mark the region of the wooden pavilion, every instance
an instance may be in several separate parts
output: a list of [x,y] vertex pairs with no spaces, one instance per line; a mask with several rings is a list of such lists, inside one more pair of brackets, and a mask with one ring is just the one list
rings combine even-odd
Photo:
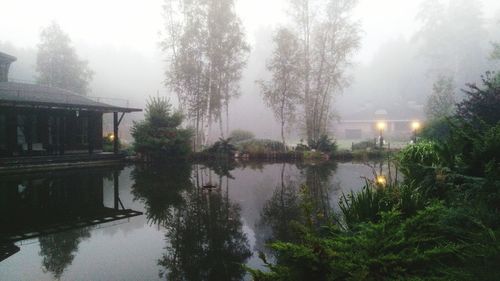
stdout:
[[124,114],[142,110],[133,108],[119,107],[99,102],[67,90],[47,86],[7,81],[10,64],[15,61],[15,57],[0,52],[0,158],[5,158],[39,156],[59,156],[73,154],[85,154],[90,155],[102,152],[103,146],[103,113],[113,113],[113,132],[114,154],[118,154],[119,148],[118,129]]

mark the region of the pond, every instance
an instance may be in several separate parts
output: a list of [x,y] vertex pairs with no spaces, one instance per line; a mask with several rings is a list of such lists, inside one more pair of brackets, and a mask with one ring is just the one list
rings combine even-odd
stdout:
[[249,279],[241,264],[262,269],[263,263],[258,257],[258,251],[268,252],[265,245],[273,239],[287,240],[291,234],[288,223],[300,213],[299,193],[303,184],[308,186],[308,193],[326,213],[337,209],[339,197],[344,193],[360,190],[366,178],[372,178],[377,165],[357,163],[298,164],[292,163],[242,163],[179,164],[157,168],[138,165],[71,170],[38,174],[0,176],[0,198],[2,255],[0,265],[0,280],[236,280]]

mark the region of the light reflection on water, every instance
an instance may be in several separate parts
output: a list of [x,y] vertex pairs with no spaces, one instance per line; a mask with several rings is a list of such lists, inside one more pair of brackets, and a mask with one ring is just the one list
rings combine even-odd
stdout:
[[[261,267],[262,263],[257,256],[258,251],[269,252],[264,245],[272,239],[294,240],[293,232],[289,228],[289,221],[300,220],[301,197],[307,196],[315,202],[315,211],[327,218],[337,207],[339,196],[344,192],[360,190],[366,178],[373,178],[373,166],[357,163],[334,163],[313,165],[278,163],[271,164],[253,163],[240,164],[228,163],[185,165],[176,162],[175,166],[157,168],[142,166],[136,166],[88,169],[35,175],[1,176],[0,187],[1,236],[25,230],[27,224],[36,224],[40,228],[57,223],[101,217],[116,209],[131,209],[145,214],[120,220],[87,226],[16,242],[20,251],[0,262],[0,280],[212,280],[244,280],[246,275],[240,264],[244,263],[251,267]],[[308,186],[307,191],[301,190],[303,184]],[[217,186],[209,190],[203,186]]]

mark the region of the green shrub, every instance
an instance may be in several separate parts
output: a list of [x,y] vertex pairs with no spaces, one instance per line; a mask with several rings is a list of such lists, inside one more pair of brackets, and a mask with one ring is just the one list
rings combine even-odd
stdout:
[[305,151],[309,151],[310,149],[310,147],[305,144],[302,143],[302,139],[300,143],[296,145],[295,150],[296,151],[302,152]]
[[372,140],[366,140],[358,143],[354,143],[352,146],[352,150],[362,150],[373,149],[377,149],[378,147],[376,143]]
[[440,160],[444,166],[448,167],[454,172],[469,176],[484,177],[487,165],[491,165],[496,166],[500,165],[500,123],[494,126],[489,126],[484,124],[480,126],[475,126],[461,122],[454,125],[449,138],[445,141],[441,142],[437,147],[439,151]]
[[421,182],[427,173],[427,169],[438,166],[441,162],[440,157],[439,150],[435,142],[427,141],[423,141],[408,146],[401,151],[399,153],[397,157],[399,167],[401,171],[405,177],[411,180],[416,180],[417,182]]
[[262,139],[254,139],[241,142],[236,145],[237,149],[241,151],[242,153],[257,154],[275,152],[285,152],[285,147],[281,142],[272,140]]
[[438,119],[431,120],[426,123],[421,132],[420,135],[423,139],[433,141],[445,141],[449,138],[451,131],[451,127],[450,120],[445,118]]
[[466,98],[458,104],[457,117],[461,120],[466,122],[475,127],[479,127],[482,123],[488,126],[495,126],[500,120],[500,78],[492,73],[488,72],[482,78],[483,86],[478,86],[475,84],[467,84],[468,89],[462,91],[466,94]]
[[182,123],[183,118],[180,112],[172,112],[172,106],[166,98],[154,97],[149,99],[146,109],[145,120],[138,122],[134,122],[131,132],[134,139],[134,150],[141,155],[144,160],[153,161],[165,161],[169,159],[186,158],[191,150],[190,140],[193,133],[189,130],[179,128]]
[[275,252],[276,264],[267,263],[269,272],[251,270],[254,280],[375,280],[496,280],[494,279],[481,279],[484,275],[499,276],[500,271],[499,267],[489,268],[481,273],[480,270],[488,259],[497,259],[498,244],[488,229],[462,209],[447,208],[440,203],[435,203],[408,217],[397,211],[381,212],[378,222],[361,223],[350,231],[345,231],[335,225],[325,226],[320,232],[302,227],[301,243],[272,242],[271,247]]
[[309,143],[309,148],[311,149],[315,149],[315,150],[330,154],[334,154],[337,150],[337,145],[335,141],[331,139],[326,135],[322,135],[318,140],[314,141],[315,140],[310,140]]
[[221,157],[232,157],[237,150],[235,146],[231,144],[231,140],[230,138],[226,139],[221,138],[211,146],[204,151],[205,152],[211,155]]
[[388,152],[386,152],[382,150],[377,149],[375,150],[356,150],[352,151],[352,158],[356,160],[357,161],[364,161],[372,159],[381,159],[386,156]]
[[379,221],[382,212],[397,210],[403,215],[407,217],[413,215],[419,210],[423,208],[425,203],[424,199],[415,186],[410,184],[406,184],[398,185],[391,183],[384,187],[375,184],[367,181],[361,192],[352,192],[347,195],[343,194],[340,199],[339,206],[346,226],[352,227],[359,223],[370,222],[375,223]]
[[306,160],[320,160],[324,158],[323,155],[323,153],[319,151],[304,151],[303,154],[303,158]]
[[470,154],[464,153],[465,157],[463,161],[468,164],[469,171],[471,171],[473,175],[484,176],[487,171],[487,166],[496,170],[496,171],[500,171],[500,122],[496,125],[486,129],[482,135],[474,137],[472,140],[472,150]]

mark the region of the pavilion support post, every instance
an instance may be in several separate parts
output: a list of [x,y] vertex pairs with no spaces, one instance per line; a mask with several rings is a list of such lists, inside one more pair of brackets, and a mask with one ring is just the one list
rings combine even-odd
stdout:
[[113,148],[114,154],[118,154],[119,150],[119,144],[118,129],[119,123],[118,116],[118,112],[113,112],[113,137],[114,135],[113,142]]
[[114,209],[117,210],[119,209],[119,173],[116,169],[114,172],[113,170],[113,175],[114,193]]
[[7,113],[6,117],[7,133],[7,146],[11,156],[17,155],[19,153],[19,149],[17,145],[17,113],[15,110],[11,109],[7,109],[6,111]]
[[95,138],[95,130],[94,126],[95,122],[95,118],[94,114],[89,114],[87,118],[87,133],[88,151],[89,155],[92,155],[94,150]]
[[57,153],[60,155],[64,154],[64,116],[58,116],[55,121],[56,121],[56,141]]
[[28,154],[31,154],[33,150],[33,142],[34,120],[34,116],[31,114],[27,114],[24,120],[24,126],[25,140],[27,144],[27,150]]

